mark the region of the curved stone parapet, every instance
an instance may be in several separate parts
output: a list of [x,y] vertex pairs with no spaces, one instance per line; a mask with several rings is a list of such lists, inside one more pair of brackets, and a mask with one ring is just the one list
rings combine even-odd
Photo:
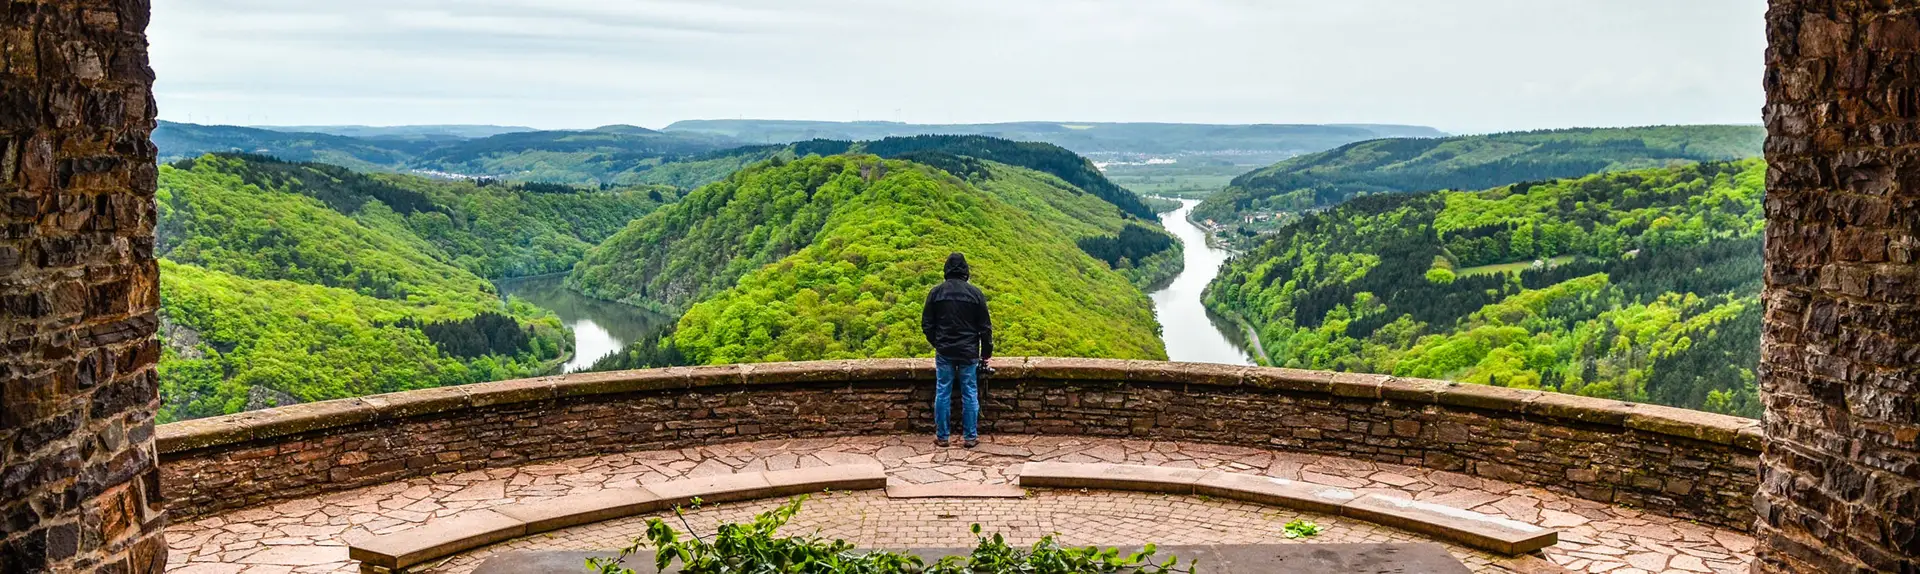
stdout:
[[[1742,530],[1750,528],[1761,436],[1757,421],[1682,409],[1533,391],[1386,376],[1193,363],[1053,358],[1002,358],[984,400],[983,432],[1076,435],[1205,442],[1333,455],[1466,473]],[[174,514],[186,517],[442,472],[458,472],[594,454],[675,448],[722,441],[931,431],[931,360],[876,359],[690,367],[568,375],[421,390],[304,404],[163,425],[158,430],[164,488]]]

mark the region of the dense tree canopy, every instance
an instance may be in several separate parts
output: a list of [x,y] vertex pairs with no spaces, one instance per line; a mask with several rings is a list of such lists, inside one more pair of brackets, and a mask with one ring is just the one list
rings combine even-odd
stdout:
[[1677,163],[1758,157],[1764,133],[1758,126],[1668,126],[1638,128],[1570,129],[1424,139],[1383,139],[1358,142],[1323,152],[1300,156],[1236,177],[1226,189],[1209,198],[1195,210],[1195,217],[1231,223],[1247,212],[1298,211],[1333,205],[1358,195],[1450,189],[1473,190],[1533,180],[1582,176],[1595,173],[1666,166]]
[[[672,335],[661,343],[691,363],[709,363],[920,355],[929,352],[917,326],[923,295],[941,276],[941,264],[949,251],[964,251],[974,263],[976,282],[989,294],[1002,352],[1142,358],[1165,357],[1148,300],[1121,275],[1075,247],[1076,227],[1063,225],[1074,213],[1099,207],[1074,200],[1068,184],[1045,174],[986,161],[980,186],[925,165],[864,155],[841,155],[762,163],[695,192],[681,202],[641,219],[603,244],[579,266],[569,280],[591,293],[685,312]],[[1120,232],[1124,220],[1111,214],[1105,220],[1074,221],[1080,232]]]
[[324,164],[290,163],[264,157],[210,155],[160,168],[158,254],[162,261],[162,337],[167,343],[160,369],[165,420],[213,415],[292,401],[306,401],[533,375],[552,369],[569,347],[568,335],[553,316],[532,307],[503,303],[487,278],[567,270],[593,244],[658,205],[647,189],[595,190],[548,186],[484,185],[387,174],[371,176]]
[[1552,390],[1754,415],[1759,411],[1753,383],[1759,315],[1761,203],[1765,166],[1756,160],[1608,173],[1576,179],[1521,183],[1482,191],[1366,196],[1284,226],[1256,249],[1231,261],[1205,295],[1210,308],[1254,324],[1274,365],[1383,373]]

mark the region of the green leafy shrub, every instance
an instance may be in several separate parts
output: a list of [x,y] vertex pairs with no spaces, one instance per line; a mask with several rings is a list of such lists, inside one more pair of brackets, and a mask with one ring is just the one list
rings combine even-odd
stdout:
[[[1158,574],[1195,571],[1191,564],[1179,570],[1177,557],[1168,557],[1162,562],[1154,562],[1155,547],[1149,543],[1140,553],[1124,554],[1113,548],[1061,546],[1050,534],[1027,549],[1010,546],[1001,535],[984,536],[978,523],[971,527],[979,542],[968,556],[950,556],[928,565],[918,556],[888,551],[859,552],[846,540],[827,540],[813,536],[777,536],[776,531],[798,513],[806,497],[802,495],[769,512],[758,514],[750,524],[722,524],[710,541],[694,533],[686,539],[663,519],[650,519],[646,538],[622,550],[617,557],[587,559],[587,570],[599,574],[634,574],[633,570],[620,565],[621,560],[648,545],[656,550],[655,567],[663,571],[677,560],[686,574],[758,573],[911,574],[995,574],[999,573],[1054,574],[1107,573]],[[676,506],[675,513],[686,526],[683,511]]]
[[1312,521],[1301,519],[1296,519],[1284,525],[1284,536],[1289,539],[1302,538],[1317,536],[1324,531],[1323,527]]

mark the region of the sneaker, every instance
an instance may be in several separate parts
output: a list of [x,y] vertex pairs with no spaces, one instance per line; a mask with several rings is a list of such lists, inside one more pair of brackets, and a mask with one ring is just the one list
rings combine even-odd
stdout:
[[935,445],[938,447],[947,447],[951,445],[948,439],[941,438],[935,440]]
[[980,442],[976,439],[966,439],[963,443],[964,448],[969,448],[967,449],[975,448]]

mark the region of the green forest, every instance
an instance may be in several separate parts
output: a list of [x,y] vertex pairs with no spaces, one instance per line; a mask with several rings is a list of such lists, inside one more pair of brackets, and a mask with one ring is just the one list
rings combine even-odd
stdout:
[[[231,152],[184,158],[160,168],[157,256],[162,259],[163,419],[176,420],[282,404],[550,373],[571,356],[571,334],[554,313],[500,295],[493,280],[557,274],[576,292],[679,317],[669,327],[604,359],[595,368],[926,355],[916,316],[949,251],[967,252],[996,317],[1002,353],[1158,359],[1166,356],[1147,290],[1182,272],[1182,247],[1156,220],[1173,202],[1141,197],[1117,185],[1085,158],[1056,145],[972,135],[922,135],[866,141],[828,140],[727,148],[725,135],[610,126],[588,131],[496,133],[475,138],[435,132],[375,139],[257,130],[194,137],[255,138],[263,148],[309,146],[313,158],[344,158],[345,166]],[[1286,215],[1227,235],[1250,249],[1230,261],[1204,295],[1210,310],[1253,326],[1274,365],[1383,373],[1568,392],[1754,416],[1762,163],[1744,158],[1757,148],[1757,128],[1701,126],[1536,132],[1455,138],[1373,140],[1290,160],[1237,177],[1202,207]],[[430,179],[397,173],[396,168],[513,172],[527,178]]]
[[1129,225],[1113,206],[1045,173],[950,154],[923,158],[947,167],[850,154],[773,160],[752,166],[639,220],[595,249],[569,276],[569,284],[587,293],[671,312],[684,311],[673,333],[600,365],[608,368],[679,362],[699,364],[860,357],[915,356],[930,352],[917,328],[922,294],[941,279],[941,265],[948,251],[966,252],[996,317],[998,346],[1004,353],[1139,358],[1165,358],[1148,299],[1124,275],[1079,248],[1077,240],[1109,234],[1120,238]]
[[[1194,218],[1236,223],[1247,213],[1297,212],[1334,205],[1358,195],[1441,190],[1475,190],[1521,182],[1581,176],[1597,173],[1758,156],[1765,131],[1756,126],[1661,126],[1634,128],[1568,129],[1423,139],[1381,139],[1355,143],[1322,152],[1299,156],[1235,177],[1225,189],[1207,198],[1194,212]],[[1241,236],[1239,243],[1250,246],[1251,241]]]
[[669,198],[669,188],[604,190],[551,186],[441,181],[391,174],[369,175],[326,164],[286,162],[261,156],[211,155],[160,166],[157,256],[162,259],[162,420],[193,418],[280,404],[535,375],[549,371],[569,350],[570,336],[552,315],[529,306],[501,301],[489,279],[566,270],[593,245]]
[[1205,295],[1209,309],[1254,324],[1272,365],[1381,373],[1572,393],[1754,416],[1760,411],[1754,384],[1760,311],[1762,205],[1765,165],[1757,159],[1607,173],[1580,178],[1518,183],[1480,191],[1369,195],[1311,214],[1267,237],[1257,248],[1230,261]]

